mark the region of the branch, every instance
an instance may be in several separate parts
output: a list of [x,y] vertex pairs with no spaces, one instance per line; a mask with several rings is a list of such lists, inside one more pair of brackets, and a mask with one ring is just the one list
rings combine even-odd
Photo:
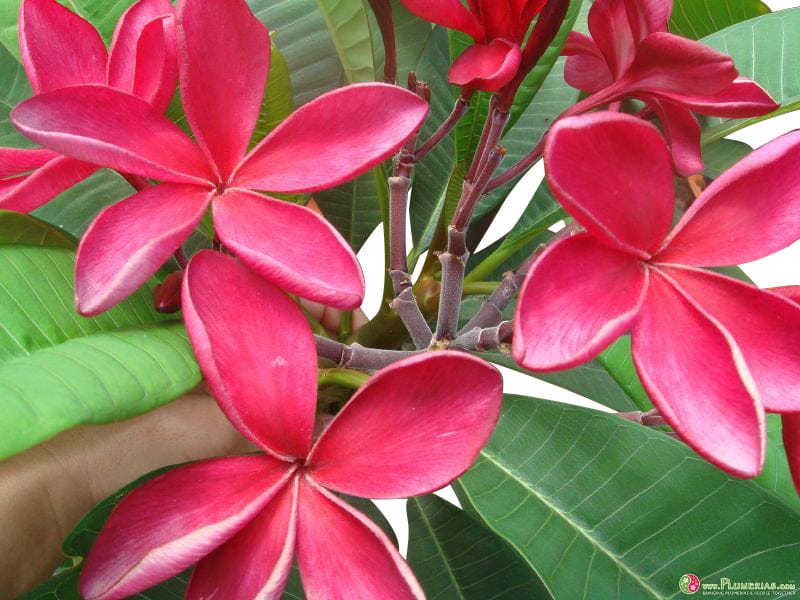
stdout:
[[522,285],[530,269],[549,246],[562,239],[582,231],[582,227],[574,220],[545,244],[539,245],[534,252],[513,271],[506,273],[498,288],[485,300],[477,313],[458,333],[459,337],[463,336],[475,329],[483,329],[498,325],[503,319],[503,312],[515,296]]
[[474,328],[457,337],[452,343],[450,347],[459,349],[479,351],[499,350],[509,353],[513,335],[513,321],[504,321],[497,326],[483,329]]
[[347,369],[355,369],[371,371],[376,371],[405,358],[418,354],[421,351],[403,351],[367,348],[359,344],[347,345],[315,334],[315,339],[318,355],[333,362],[339,367]]
[[470,99],[460,96],[457,100],[450,114],[434,134],[415,151],[413,158],[415,162],[419,161],[425,156],[447,136],[468,111],[470,104]]

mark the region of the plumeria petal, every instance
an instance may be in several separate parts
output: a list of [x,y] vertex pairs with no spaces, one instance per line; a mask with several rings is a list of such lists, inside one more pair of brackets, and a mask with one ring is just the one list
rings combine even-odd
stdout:
[[467,48],[453,64],[449,72],[449,79],[450,83],[471,89],[477,89],[485,91],[497,91],[510,82],[516,75],[519,69],[521,61],[521,52],[519,46],[504,39],[496,39],[485,45],[475,44]]
[[88,229],[79,246],[76,264],[76,279],[75,292],[78,311],[85,315],[96,315],[117,304],[138,289],[178,248],[200,221],[211,198],[209,191],[197,186],[177,184],[163,184],[146,189],[102,211]]
[[622,334],[629,330],[643,301],[648,277],[644,265],[634,257],[609,248],[589,234],[583,233],[564,239],[552,245],[537,261],[529,273],[520,293],[514,324],[513,351],[515,360],[523,367],[537,371],[558,370],[573,367],[592,359]]
[[100,168],[94,165],[63,156],[55,155],[55,157],[26,177],[17,179],[16,184],[0,190],[0,209],[22,212],[30,212],[45,204],[66,190],[89,177]]
[[115,508],[89,553],[79,581],[80,592],[85,600],[115,600],[129,597],[183,571],[228,540],[257,515],[286,484],[291,472],[289,464],[259,455],[208,460],[175,469],[157,477],[132,491]]
[[271,600],[280,598],[291,568],[295,546],[298,504],[298,479],[296,475],[291,483],[285,486],[269,503],[265,509],[236,535],[207,557],[201,560],[193,572],[186,594],[186,600],[197,600],[247,598],[262,600]]
[[667,31],[667,26],[673,7],[673,0],[627,0],[627,5],[629,13],[629,19],[634,26],[633,29],[641,33],[643,38],[646,34],[662,31]]
[[498,418],[502,395],[502,380],[498,371],[488,363],[470,355],[448,351],[414,356],[387,367],[374,376],[360,389],[319,438],[308,460],[308,471],[313,479],[325,487],[353,495],[374,498],[406,497],[430,492],[444,486],[469,468],[490,435]]
[[607,87],[613,83],[613,77],[603,56],[592,39],[585,35],[575,32],[570,32],[562,54],[568,57],[566,61],[564,74],[566,82],[571,86],[589,93],[594,93]]
[[782,437],[789,467],[795,488],[800,495],[800,413],[782,414]]
[[46,149],[39,148],[31,149],[22,149],[6,147],[0,147],[0,178],[4,178],[23,174],[34,170],[44,165],[53,159],[58,157],[59,154]]
[[637,41],[631,28],[626,7],[626,0],[596,0],[592,6],[588,18],[588,25],[593,39],[605,58],[610,69],[615,78],[620,77],[631,64],[634,59]]
[[178,7],[178,34],[182,58],[180,62],[181,93],[188,120],[197,139],[210,161],[217,167],[221,180],[226,180],[235,167],[244,156],[254,130],[263,99],[270,59],[270,42],[268,30],[252,13],[245,0],[180,0]]
[[102,39],[96,29],[87,21],[54,0],[22,0],[19,17],[20,49],[23,63],[34,93],[42,93],[64,87],[84,84],[105,83],[107,51]]
[[670,148],[675,168],[678,174],[685,177],[703,171],[702,155],[700,143],[701,131],[700,125],[692,112],[680,105],[665,101],[657,97],[647,98],[647,103],[657,113]]
[[469,35],[478,42],[485,42],[484,30],[479,20],[463,6],[460,0],[402,0],[403,4],[414,14],[423,19],[450,29],[456,29]]
[[783,286],[769,289],[768,291],[775,293],[787,298],[796,303],[800,305],[800,285],[795,285],[793,286]]
[[168,0],[140,0],[127,10],[118,23],[111,46],[108,65],[108,85],[138,96],[150,102],[159,111],[164,110],[172,97],[177,81],[177,49],[173,21],[173,9]]
[[737,77],[738,73],[730,57],[699,42],[668,33],[659,32],[648,35],[639,46],[634,60],[625,74],[616,84],[617,88],[655,93],[660,92],[687,95],[711,95],[720,93]]
[[300,491],[297,542],[298,561],[305,594],[309,600],[423,600],[426,596],[411,570],[386,535],[366,517],[335,496],[306,480],[301,482]]
[[743,77],[739,77],[719,93],[709,96],[699,96],[671,94],[661,94],[666,98],[671,98],[695,112],[707,115],[729,118],[737,118],[758,116],[766,114],[778,109],[780,107],[763,88],[755,82]]
[[678,434],[703,457],[728,472],[741,477],[753,477],[759,473],[763,465],[765,449],[765,427],[763,410],[741,353],[733,340],[718,324],[691,302],[661,272],[653,270],[651,274],[647,298],[632,333],[633,359],[644,386],[656,407]]
[[548,0],[516,0],[517,5],[523,5],[520,12],[518,8],[519,20],[519,26],[517,32],[517,40],[519,41],[523,40],[531,24],[535,18],[542,10],[547,1]]
[[365,292],[364,278],[356,256],[342,236],[321,216],[308,208],[245,190],[229,190],[213,204],[214,221],[217,233],[224,244],[252,269],[281,288],[298,295],[340,309],[351,310],[360,306]]
[[266,450],[281,458],[305,457],[309,450],[316,406],[317,370],[316,351],[309,325],[297,306],[282,292],[232,258],[205,250],[193,258],[184,277],[183,301],[184,317],[197,359],[221,407],[231,422],[249,439]]
[[741,264],[765,257],[789,245],[800,238],[800,131],[794,131],[780,137],[750,154],[724,173],[709,186],[687,212],[667,239],[656,258],[661,262],[676,263],[698,266],[716,266]]
[[318,191],[338,185],[363,173],[393,155],[420,127],[428,112],[428,105],[417,96],[396,86],[376,83],[352,85],[329,92],[304,105],[282,123],[254,149],[235,174],[234,184],[239,187],[286,193]]
[[58,90],[36,96],[18,105],[11,113],[11,119],[18,129],[29,138],[46,147],[72,157],[118,170],[178,183],[202,183],[212,178],[208,166],[197,146],[173,123],[157,112],[145,101],[107,86],[78,86]]
[[630,115],[602,112],[560,120],[548,134],[544,157],[548,181],[554,193],[565,209],[593,234],[611,246],[643,257],[657,247],[667,233],[672,222],[674,195],[671,160],[664,141],[655,127]]
[[746,362],[765,409],[774,412],[800,412],[800,306],[776,294],[761,290],[737,280],[704,270],[689,268],[671,268],[666,270],[694,300],[716,319],[733,336]]

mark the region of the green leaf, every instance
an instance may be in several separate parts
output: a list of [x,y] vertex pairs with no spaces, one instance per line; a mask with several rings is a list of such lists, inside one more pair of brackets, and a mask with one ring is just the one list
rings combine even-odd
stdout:
[[800,28],[800,7],[765,15],[737,24],[704,38],[702,42],[731,56],[742,76],[753,79],[763,86],[782,108],[765,116],[742,119],[730,119],[708,118],[703,119],[704,130],[702,139],[705,144],[724,137],[737,130],[776,115],[794,111],[800,107],[800,36],[795,34]]
[[74,186],[33,212],[35,216],[68,232],[77,238],[81,237],[94,219],[101,210],[134,194],[133,188],[116,172],[103,169],[86,180]]
[[765,464],[760,475],[752,480],[781,497],[785,502],[800,511],[800,499],[793,483],[785,451],[782,435],[782,427],[780,415],[774,414],[767,414],[766,421],[767,439]]
[[[452,132],[442,140],[439,145],[419,162],[415,170],[410,203],[410,218],[414,247],[411,257],[412,265],[427,248],[433,236],[443,208],[446,194],[454,165],[455,142]],[[447,30],[436,27],[416,67],[416,72],[419,79],[428,82],[431,92],[430,113],[418,137],[422,141],[429,139],[446,119],[453,107],[453,99],[450,86],[447,82],[448,72],[450,65]]]
[[522,598],[529,600],[552,598],[535,573],[509,545],[490,530],[451,504],[433,495],[408,499],[409,538],[408,561],[428,597],[441,599],[468,600],[484,600],[488,598],[499,600],[516,600]]
[[381,213],[376,186],[376,176],[370,171],[357,178],[340,186],[314,194],[314,198],[325,216],[337,229],[357,252],[381,220]]
[[0,395],[3,399],[4,418],[0,422],[0,458],[5,458],[32,446],[66,429],[82,424],[112,422],[144,413],[181,395],[199,383],[201,377],[183,326],[179,321],[168,322],[152,308],[152,288],[149,284],[115,308],[91,320],[76,314],[73,305],[74,251],[62,248],[21,245],[6,245],[0,248]]
[[732,478],[696,456],[688,447],[662,433],[601,412],[536,399],[508,396],[495,433],[471,470],[460,479],[462,495],[490,528],[514,546],[533,567],[556,598],[656,598],[679,597],[678,580],[684,573],[694,573],[705,582],[719,582],[720,576],[742,581],[774,581],[782,584],[795,579],[800,558],[800,514],[776,496],[752,482]]
[[714,179],[718,178],[721,174],[750,153],[752,149],[748,144],[738,141],[723,138],[710,143],[702,147],[704,168],[703,174],[707,177]]
[[369,18],[365,4],[362,0],[315,0],[327,26],[343,69],[345,80],[349,83],[372,81],[376,80],[374,52]]
[[760,0],[675,0],[671,17],[669,23],[670,32],[685,37],[697,40],[737,23],[769,13],[769,7]]
[[35,145],[21,135],[10,121],[10,111],[19,103],[33,94],[22,66],[4,47],[0,47],[0,146],[7,147],[29,148]]
[[294,106],[290,76],[286,59],[273,42],[271,48],[268,80],[261,109],[250,144],[251,148],[255,146],[292,113]]
[[56,247],[72,249],[77,248],[77,241],[61,230],[48,223],[26,214],[10,211],[0,210],[0,245],[12,245],[16,244],[23,245]]
[[[125,496],[151,479],[189,463],[185,463],[161,468],[145,475],[119,490],[101,502],[86,514],[69,534],[62,545],[62,551],[68,558],[63,567],[58,569],[52,578],[42,584],[34,590],[22,596],[17,600],[83,600],[77,589],[78,578],[84,561],[113,510]],[[146,591],[130,597],[139,600],[179,600],[184,598],[192,568]],[[397,545],[396,537],[388,522],[372,501],[348,496],[341,496],[347,501],[374,521],[390,538]],[[298,568],[294,562],[283,596],[284,600],[305,600]]]

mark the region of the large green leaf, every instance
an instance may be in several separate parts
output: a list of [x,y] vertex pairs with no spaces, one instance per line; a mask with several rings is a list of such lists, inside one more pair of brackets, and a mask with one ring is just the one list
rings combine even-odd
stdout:
[[31,142],[21,135],[10,121],[10,112],[17,104],[31,95],[32,91],[22,66],[4,47],[0,47],[0,146],[25,148],[34,146]]
[[271,48],[268,80],[261,109],[251,141],[252,148],[292,113],[294,105],[290,75],[286,60],[281,52],[273,42]]
[[656,598],[679,597],[678,580],[684,573],[694,573],[703,581],[718,583],[721,576],[740,581],[772,581],[783,584],[796,578],[800,555],[800,514],[775,495],[751,482],[731,478],[695,455],[686,446],[662,433],[601,412],[529,398],[507,397],[496,431],[472,469],[460,479],[461,496],[491,529],[516,547],[557,598]]
[[361,0],[315,0],[326,23],[341,63],[346,83],[373,81],[376,79],[374,50],[368,10],[365,2]]
[[370,171],[351,181],[332,189],[314,194],[314,198],[325,216],[345,238],[355,251],[358,251],[375,228],[381,221],[381,211],[378,198],[376,177],[374,173]]
[[64,248],[13,244],[0,246],[0,392],[3,404],[3,418],[0,422],[0,458],[8,457],[71,427],[81,424],[111,422],[135,416],[172,400],[196,385],[201,377],[182,324],[178,321],[167,321],[152,308],[152,289],[149,284],[117,307],[91,320],[75,314],[73,304],[74,251]]
[[730,55],[742,75],[753,79],[763,86],[781,106],[779,110],[766,116],[743,119],[727,119],[709,118],[704,120],[703,142],[707,143],[724,137],[736,130],[775,115],[793,111],[800,107],[800,37],[796,33],[800,28],[800,7],[761,16],[732,26],[706,37],[702,41],[709,46]]
[[17,244],[22,245],[76,249],[77,241],[69,235],[45,222],[26,214],[9,211],[0,210],[0,246]]
[[93,220],[101,210],[135,193],[132,187],[116,172],[109,170],[101,170],[86,180],[69,189],[37,210],[33,212],[35,216],[64,230],[76,237],[81,237]]
[[[22,596],[18,600],[82,600],[77,588],[78,579],[85,559],[114,508],[128,493],[152,479],[183,465],[171,465],[151,472],[121,489],[101,502],[84,516],[66,538],[62,546],[63,553],[68,557],[62,567],[58,569],[52,578],[44,582],[34,590]],[[130,597],[137,600],[178,600],[183,599],[192,569],[188,570],[150,589]],[[375,522],[389,536],[393,543],[397,545],[396,537],[387,520],[373,502],[365,499],[343,496],[343,498]],[[304,600],[305,596],[303,591],[298,568],[294,563],[283,596],[283,600]]]
[[769,13],[770,9],[762,0],[675,0],[671,17],[669,23],[669,30],[673,33],[696,40],[721,30],[731,25]]
[[[411,230],[414,242],[414,250],[412,254],[412,263],[427,247],[434,234],[444,204],[444,200],[454,164],[455,143],[452,132],[442,140],[439,145],[420,161],[415,170],[410,207]],[[419,79],[429,83],[431,94],[430,113],[420,133],[419,139],[424,141],[430,137],[446,119],[453,106],[451,87],[447,82],[448,72],[450,65],[447,31],[436,27],[415,69]]]
[[433,495],[409,499],[407,506],[409,529],[408,561],[428,597],[444,600],[484,600],[488,598],[499,600],[516,600],[522,598],[529,600],[548,599],[552,597],[536,574],[506,542],[480,523],[456,507]]

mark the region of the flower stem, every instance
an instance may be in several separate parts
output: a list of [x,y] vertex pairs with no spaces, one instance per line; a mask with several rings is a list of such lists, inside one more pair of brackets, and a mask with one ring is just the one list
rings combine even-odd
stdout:
[[350,369],[343,369],[335,368],[333,369],[319,369],[318,374],[318,387],[335,385],[351,389],[356,390],[366,383],[370,376],[362,372]]
[[421,351],[408,351],[368,348],[359,344],[347,345],[315,334],[318,355],[333,362],[339,367],[347,369],[357,369],[371,371],[377,371],[395,362],[419,353]]
[[396,82],[397,74],[397,64],[396,39],[391,0],[369,0],[369,3],[375,15],[380,31],[383,43],[385,56],[384,67],[384,82],[393,84]]
[[468,111],[470,104],[470,97],[465,98],[462,94],[457,100],[449,116],[442,124],[433,135],[416,150],[414,154],[414,161],[418,162],[442,141],[453,129]]

